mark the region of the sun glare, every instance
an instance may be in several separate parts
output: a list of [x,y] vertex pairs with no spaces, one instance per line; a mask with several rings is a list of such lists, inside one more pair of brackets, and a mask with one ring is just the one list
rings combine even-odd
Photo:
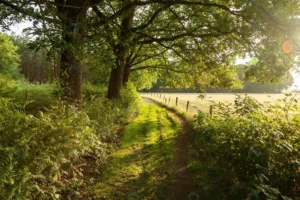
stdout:
[[286,41],[284,41],[282,45],[282,49],[284,53],[288,54],[292,52],[293,50],[293,45],[292,41],[288,40]]

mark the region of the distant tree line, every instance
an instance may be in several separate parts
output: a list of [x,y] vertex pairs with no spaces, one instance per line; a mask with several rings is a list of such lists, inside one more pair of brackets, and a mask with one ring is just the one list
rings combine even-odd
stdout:
[[14,45],[18,47],[17,52],[20,57],[20,62],[17,69],[28,81],[32,82],[45,83],[51,80],[55,79],[59,77],[59,56],[53,52],[48,52],[47,49],[39,49],[39,51],[35,50],[36,49],[31,48],[30,44],[31,40],[28,36],[20,36],[12,34],[9,38],[13,41]]
[[161,81],[156,82],[158,83],[153,84],[152,88],[148,90],[144,90],[142,91],[149,92],[159,92],[180,93],[195,93],[200,91],[204,91],[210,93],[264,93],[280,93],[285,90],[286,90],[292,86],[294,82],[293,78],[290,73],[287,73],[284,78],[277,83],[262,83],[252,82],[246,81],[243,75],[242,70],[243,70],[248,66],[246,65],[237,65],[237,66],[241,71],[238,76],[241,81],[242,81],[243,85],[241,88],[232,89],[230,90],[222,88],[212,88],[208,87],[203,89],[189,88],[169,88],[165,87],[165,84]]

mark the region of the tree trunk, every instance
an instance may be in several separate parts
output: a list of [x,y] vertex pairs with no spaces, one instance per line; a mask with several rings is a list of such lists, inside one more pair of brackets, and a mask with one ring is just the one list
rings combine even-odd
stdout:
[[81,68],[80,60],[76,59],[71,50],[65,49],[61,55],[61,71],[60,77],[61,81],[61,85],[63,89],[64,94],[63,99],[64,99],[71,103],[77,105],[81,110],[82,92],[82,66]]
[[124,67],[120,66],[116,68],[112,68],[110,76],[109,87],[107,95],[108,100],[109,99],[116,99],[120,97],[120,92],[122,85],[124,71]]
[[126,86],[129,80],[130,72],[130,62],[129,58],[127,58],[126,65],[124,70],[123,81],[123,85]]
[[64,26],[62,34],[62,38],[64,42],[62,49],[60,64],[60,75],[61,85],[64,94],[63,99],[67,100],[70,103],[76,105],[80,110],[82,106],[82,66],[81,61],[83,56],[81,54],[80,47],[83,40],[82,34],[84,33],[83,28],[86,21],[86,15],[88,6],[87,1],[77,0],[73,0],[71,1],[67,1],[68,6],[58,8],[63,16],[61,19]]
[[[107,96],[108,99],[116,99],[120,97],[120,91],[123,83],[123,79],[125,70],[126,67],[129,54],[130,38],[131,33],[130,29],[132,24],[133,19],[135,10],[135,7],[132,7],[132,8],[128,13],[123,19],[121,25],[122,28],[121,33],[119,39],[119,43],[116,47],[115,52],[114,50],[116,57],[116,68],[111,69],[111,72]],[[130,0],[125,1],[125,3],[131,2],[130,1]]]

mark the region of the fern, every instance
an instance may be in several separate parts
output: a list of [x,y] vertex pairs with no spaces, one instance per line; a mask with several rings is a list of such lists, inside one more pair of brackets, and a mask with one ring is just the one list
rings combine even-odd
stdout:
[[[81,158],[86,155],[93,156],[99,164],[105,163],[109,154],[109,144],[105,144],[107,137],[115,138],[116,135],[113,129],[126,121],[136,102],[131,96],[136,94],[124,95],[120,101],[113,102],[109,102],[103,97],[102,93],[85,105],[86,111],[79,111],[74,107],[62,102],[56,102],[51,94],[52,86],[44,86],[26,85],[20,86],[20,83],[12,82],[13,93],[7,93],[3,90],[8,90],[8,86],[2,81],[0,75],[0,84],[4,85],[4,89],[0,91],[0,95],[8,97],[6,98],[0,98],[0,199],[10,200],[11,199],[58,199],[61,195],[63,189],[69,185],[61,179],[67,175],[76,183],[81,184],[79,177],[82,175],[80,170],[74,167],[82,162]],[[30,90],[36,96],[30,97],[34,100],[25,106],[25,110],[23,104],[24,95],[21,91]],[[43,99],[45,95],[49,95],[45,100]]]

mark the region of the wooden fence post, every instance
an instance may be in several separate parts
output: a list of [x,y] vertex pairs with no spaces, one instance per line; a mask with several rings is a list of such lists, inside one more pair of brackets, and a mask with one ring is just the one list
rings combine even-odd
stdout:
[[176,97],[176,107],[178,103],[178,97]]
[[191,102],[187,101],[186,112],[188,112],[189,104]]
[[213,114],[213,105],[210,105],[210,110],[209,111],[211,117]]
[[160,95],[160,100],[161,98],[161,93]]
[[169,99],[168,104],[170,104],[170,96]]

